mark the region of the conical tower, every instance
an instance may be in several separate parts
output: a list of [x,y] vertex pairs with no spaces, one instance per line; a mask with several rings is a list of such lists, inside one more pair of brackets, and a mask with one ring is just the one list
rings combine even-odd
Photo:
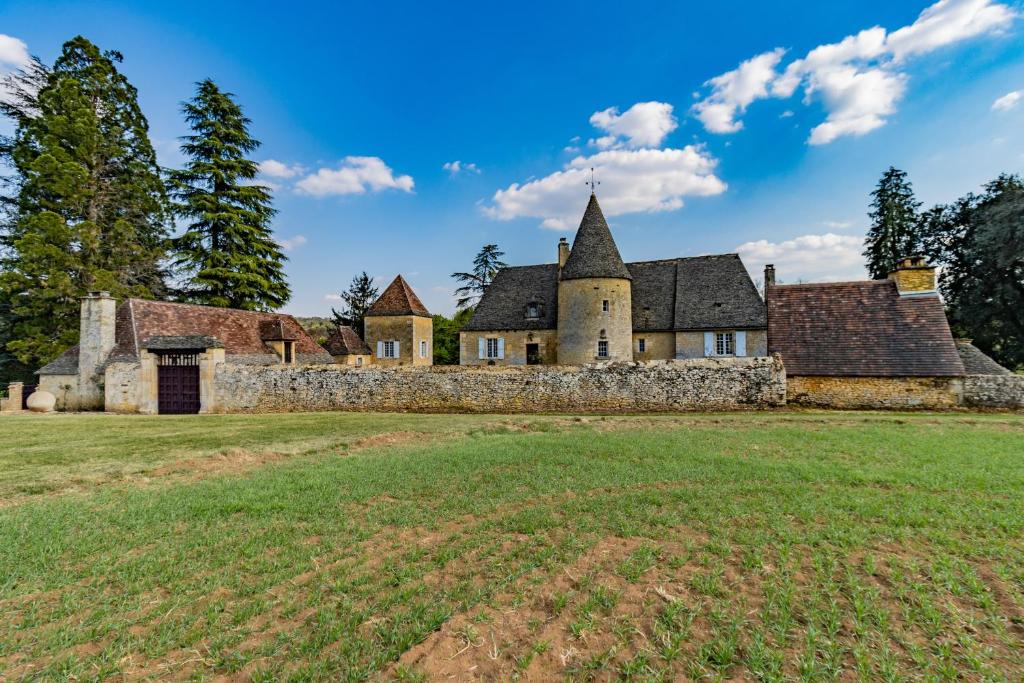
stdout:
[[599,205],[596,195],[592,192],[568,257],[559,273],[558,294],[558,362],[567,366],[598,362],[632,360],[631,276],[621,257]]

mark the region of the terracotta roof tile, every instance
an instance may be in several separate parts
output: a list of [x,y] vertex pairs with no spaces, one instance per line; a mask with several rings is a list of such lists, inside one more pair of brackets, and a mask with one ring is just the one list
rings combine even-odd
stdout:
[[398,275],[367,311],[366,315],[373,316],[412,315],[428,317],[432,316],[402,276]]
[[360,337],[356,331],[350,326],[340,325],[331,331],[324,345],[325,349],[333,356],[354,354],[361,355],[367,355],[371,354],[371,350]]
[[887,280],[853,282],[770,286],[768,290],[768,329],[769,351],[781,354],[788,374],[810,376],[959,376],[964,374],[964,367],[953,341],[941,300],[936,296],[900,296],[893,281]]

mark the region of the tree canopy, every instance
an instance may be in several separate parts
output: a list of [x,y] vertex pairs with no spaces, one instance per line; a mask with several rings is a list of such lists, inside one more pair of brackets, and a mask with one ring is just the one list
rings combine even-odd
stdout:
[[920,203],[915,198],[913,190],[905,172],[894,167],[886,170],[873,193],[870,215],[871,223],[866,239],[864,255],[867,260],[867,268],[872,279],[885,278],[901,258],[915,255],[921,247],[917,229]]
[[348,290],[340,294],[344,306],[340,312],[332,308],[332,316],[335,324],[351,326],[358,333],[360,337],[364,337],[366,312],[377,298],[379,291],[374,284],[374,279],[364,270],[361,274],[354,276]]
[[473,268],[470,272],[457,272],[452,274],[453,278],[463,284],[454,291],[458,298],[457,307],[461,309],[474,305],[480,298],[499,270],[508,265],[500,259],[506,254],[495,244],[488,244],[483,246],[474,259]]

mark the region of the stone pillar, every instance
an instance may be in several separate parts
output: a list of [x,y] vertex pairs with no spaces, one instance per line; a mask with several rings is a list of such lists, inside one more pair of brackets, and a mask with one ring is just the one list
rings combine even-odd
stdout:
[[79,410],[102,409],[104,401],[101,370],[115,343],[115,325],[116,301],[105,291],[92,291],[81,299],[81,311],[78,382]]
[[157,356],[146,350],[140,350],[140,366],[138,372],[138,412],[142,414],[158,414],[158,375]]
[[225,361],[225,350],[221,348],[210,348],[200,355],[199,366],[200,414],[217,412],[216,389],[215,383],[217,366]]
[[3,405],[0,408],[3,412],[14,412],[21,411],[24,397],[23,392],[24,387],[23,382],[13,382],[8,385],[8,398],[3,401]]

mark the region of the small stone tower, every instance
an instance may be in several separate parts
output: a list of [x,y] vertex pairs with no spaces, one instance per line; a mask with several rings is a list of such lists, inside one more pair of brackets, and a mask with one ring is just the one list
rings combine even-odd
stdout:
[[420,366],[433,364],[432,316],[402,276],[398,275],[367,311],[364,321],[365,341],[373,355],[373,363],[381,365],[413,365]]
[[589,363],[632,360],[631,276],[620,255],[599,205],[596,195],[592,193],[570,251],[559,274],[558,293],[558,364],[580,365]]
[[81,410],[102,409],[104,405],[104,392],[102,370],[106,361],[116,342],[115,333],[116,302],[107,291],[90,291],[81,301],[80,335],[78,365],[78,403],[76,407]]

